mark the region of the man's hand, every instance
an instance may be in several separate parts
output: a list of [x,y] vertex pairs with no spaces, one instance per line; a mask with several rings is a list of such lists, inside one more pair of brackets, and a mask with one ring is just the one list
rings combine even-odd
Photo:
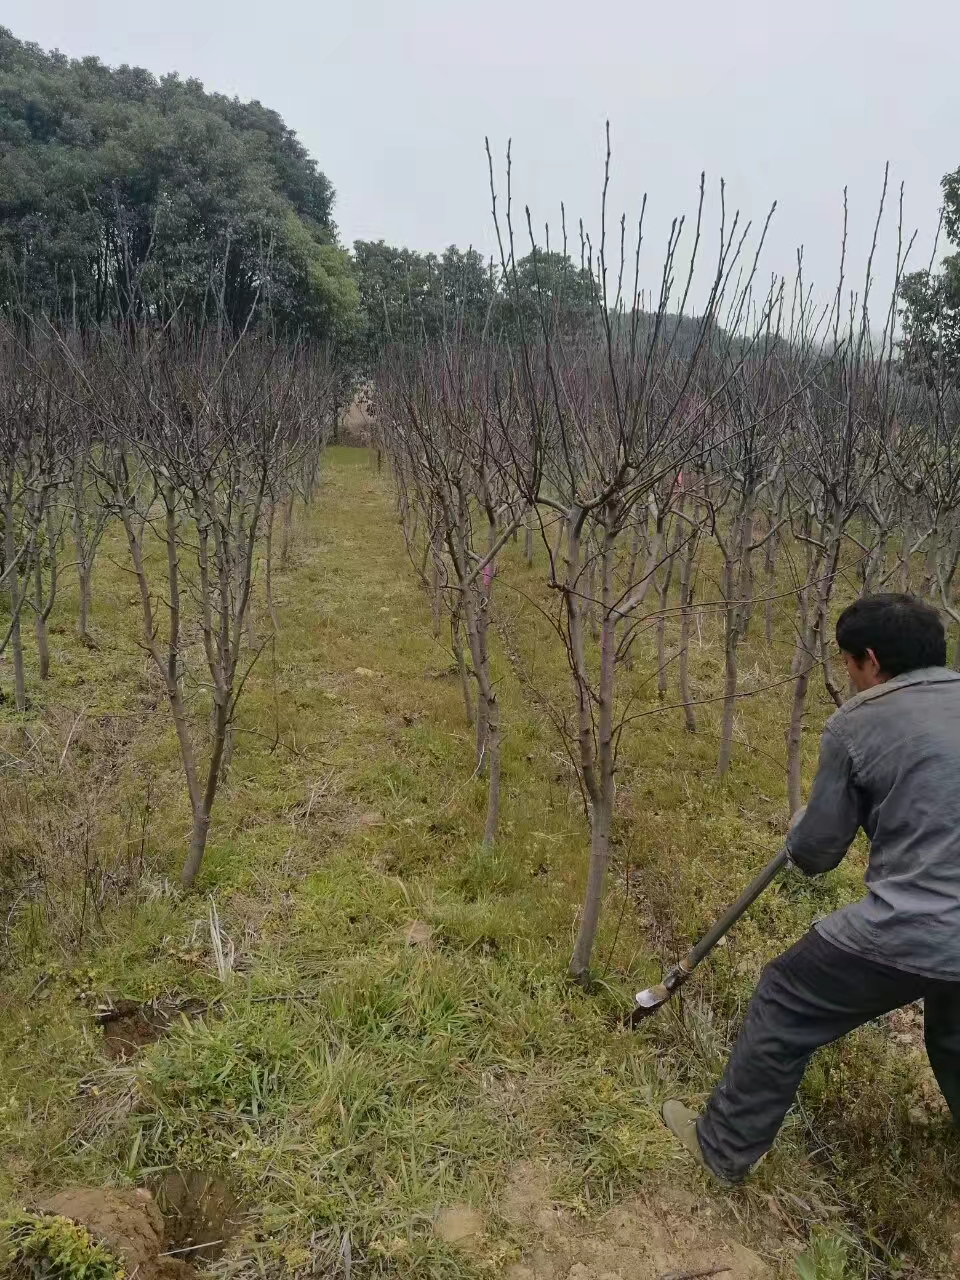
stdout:
[[[788,834],[792,831],[805,814],[806,810],[806,805],[801,805],[793,814],[789,821],[788,828]],[[791,855],[788,847],[787,854],[787,862],[789,867],[798,868]]]

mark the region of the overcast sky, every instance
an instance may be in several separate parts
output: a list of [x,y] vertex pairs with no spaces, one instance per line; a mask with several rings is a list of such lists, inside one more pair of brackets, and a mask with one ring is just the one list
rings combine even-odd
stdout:
[[802,242],[808,276],[828,290],[838,263],[843,187],[850,187],[852,266],[864,267],[886,161],[890,160],[894,207],[878,275],[885,276],[895,244],[896,199],[901,180],[906,185],[906,223],[920,230],[915,265],[928,259],[938,218],[940,177],[960,164],[959,1],[955,0],[623,0],[485,0],[475,5],[456,0],[169,0],[142,6],[126,0],[0,0],[0,23],[45,47],[200,78],[209,89],[259,100],[280,112],[319,161],[337,189],[336,216],[344,241],[371,237],[436,251],[451,243],[494,249],[483,138],[488,133],[498,157],[512,136],[516,198],[531,205],[535,222],[558,224],[560,202],[597,232],[606,118],[611,120],[614,152],[610,207],[634,221],[647,191],[652,254],[644,279],[655,280],[654,259],[674,213],[694,210],[700,171],[727,182],[728,202],[761,223],[773,199],[779,203],[763,263],[768,271],[788,271]]

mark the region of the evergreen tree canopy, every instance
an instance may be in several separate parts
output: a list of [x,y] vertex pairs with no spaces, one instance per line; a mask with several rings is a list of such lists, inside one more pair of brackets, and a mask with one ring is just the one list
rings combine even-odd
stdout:
[[366,323],[366,346],[372,354],[388,342],[434,340],[455,330],[476,335],[483,331],[495,293],[495,283],[490,269],[480,254],[471,248],[463,251],[451,244],[441,256],[388,245],[383,240],[354,242],[354,255],[358,271],[360,292]]
[[[901,290],[903,305],[902,314],[904,337],[902,345],[908,367],[920,366],[943,370],[951,375],[960,365],[960,251],[945,257],[940,272],[922,270],[905,277]],[[943,227],[949,242],[955,249],[960,249],[960,168],[944,176],[941,184],[943,193]]]
[[238,328],[269,313],[276,324],[327,337],[352,324],[359,297],[351,262],[338,244],[332,216],[333,186],[278,114],[260,105],[205,92],[200,82],[124,66],[112,70],[93,57],[74,60],[20,41],[0,27],[0,305],[19,305],[83,325],[177,310],[199,322],[220,319]]

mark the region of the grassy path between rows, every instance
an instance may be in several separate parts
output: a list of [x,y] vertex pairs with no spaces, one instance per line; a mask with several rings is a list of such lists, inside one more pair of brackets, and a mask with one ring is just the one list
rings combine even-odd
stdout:
[[[845,1238],[926,1257],[924,1276],[938,1274],[954,1200],[948,1173],[957,1151],[910,1120],[919,1106],[935,1107],[910,1027],[872,1029],[822,1060],[778,1148],[745,1190],[715,1194],[672,1146],[657,1117],[664,1095],[702,1098],[718,1070],[736,1018],[764,960],[855,887],[855,866],[821,887],[788,879],[744,925],[686,1001],[634,1035],[614,1025],[634,985],[651,978],[770,851],[782,806],[774,703],[744,705],[742,735],[754,748],[721,786],[713,778],[709,715],[697,740],[684,733],[677,714],[653,717],[623,761],[616,867],[598,953],[602,982],[589,996],[565,981],[584,869],[585,828],[574,783],[554,730],[527,683],[563,703],[563,663],[527,625],[520,564],[506,563],[497,602],[505,642],[496,652],[505,726],[503,836],[493,852],[479,848],[484,799],[449,653],[431,637],[429,609],[405,555],[388,488],[362,451],[332,450],[319,503],[302,520],[290,567],[277,573],[278,640],[262,654],[241,710],[237,747],[196,894],[173,889],[189,823],[173,735],[158,686],[136,645],[137,612],[119,543],[106,546],[96,581],[97,653],[75,645],[65,598],[48,685],[30,684],[35,707],[22,722],[4,711],[4,876],[24,876],[32,891],[8,904],[0,1054],[0,1201],[11,1206],[63,1185],[149,1185],[176,1169],[226,1177],[250,1218],[217,1266],[224,1275],[393,1275],[415,1277],[652,1277],[691,1260],[729,1260],[732,1276],[796,1274],[792,1257],[814,1231],[823,1280],[866,1274],[864,1257]],[[156,1004],[170,1029],[126,1059],[108,1060],[96,1005],[123,999]]]

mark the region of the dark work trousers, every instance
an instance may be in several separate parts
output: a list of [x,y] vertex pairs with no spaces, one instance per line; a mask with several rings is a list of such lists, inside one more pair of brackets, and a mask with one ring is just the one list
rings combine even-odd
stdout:
[[701,1149],[710,1169],[728,1181],[739,1181],[770,1147],[798,1089],[808,1061],[816,1049],[838,1039],[856,1027],[923,997],[925,1040],[929,1060],[956,1122],[960,1124],[960,983],[932,980],[879,964],[831,944],[813,928],[793,947],[765,967],[723,1077],[697,1126]]

